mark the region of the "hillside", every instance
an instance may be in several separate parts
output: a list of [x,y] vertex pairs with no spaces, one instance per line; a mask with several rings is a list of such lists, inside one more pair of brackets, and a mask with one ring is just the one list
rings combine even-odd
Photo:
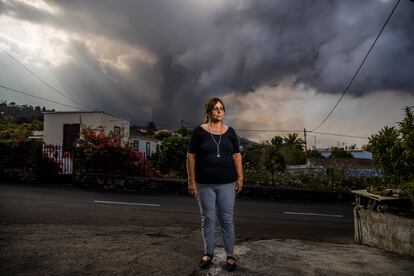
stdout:
[[46,108],[38,106],[35,107],[26,105],[18,105],[14,103],[0,102],[0,140],[6,140],[21,139],[26,138],[32,135],[32,131],[37,130],[43,130],[43,118],[42,111],[48,111]]
[[30,105],[19,105],[13,102],[9,103],[5,102],[0,102],[0,116],[5,119],[18,123],[27,123],[31,122],[35,120],[43,121],[43,117],[42,112],[49,111],[55,111],[53,110],[48,110],[44,107],[38,106],[34,107]]

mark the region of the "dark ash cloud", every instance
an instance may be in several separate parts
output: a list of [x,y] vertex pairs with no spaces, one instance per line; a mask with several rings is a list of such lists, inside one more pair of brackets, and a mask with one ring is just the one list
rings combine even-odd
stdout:
[[[60,10],[55,15],[23,4],[0,3],[1,14],[38,24],[48,25],[85,37],[102,37],[107,40],[133,48],[143,49],[155,59],[154,63],[146,63],[136,59],[128,60],[131,73],[121,73],[114,67],[103,65],[82,41],[73,41],[70,53],[76,61],[65,65],[57,70],[79,95],[89,102],[94,101],[103,109],[124,114],[129,109],[128,116],[138,121],[153,120],[169,124],[176,123],[183,119],[195,124],[200,120],[202,104],[208,97],[225,95],[231,92],[246,93],[264,86],[276,85],[286,77],[294,77],[296,81],[314,87],[321,93],[341,93],[352,76],[396,1],[335,1],[331,0],[309,1],[296,0],[208,1],[183,0],[171,1],[123,1],[117,2],[109,1],[57,1],[52,3]],[[414,35],[412,28],[414,21],[414,4],[403,0],[349,92],[357,96],[384,90],[392,90],[414,94]],[[114,105],[115,95],[123,98]],[[82,96],[80,91],[88,91],[88,95]]]

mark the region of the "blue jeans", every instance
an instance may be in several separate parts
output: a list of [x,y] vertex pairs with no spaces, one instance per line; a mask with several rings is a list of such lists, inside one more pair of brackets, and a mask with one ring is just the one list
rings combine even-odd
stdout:
[[234,244],[234,223],[233,219],[234,215],[234,205],[236,193],[235,188],[235,183],[230,183],[226,184],[197,184],[197,199],[200,207],[201,217],[201,221],[202,234],[204,242],[204,253],[213,253],[215,244],[215,219],[217,215],[221,230],[223,239],[224,249],[227,254],[233,254]]

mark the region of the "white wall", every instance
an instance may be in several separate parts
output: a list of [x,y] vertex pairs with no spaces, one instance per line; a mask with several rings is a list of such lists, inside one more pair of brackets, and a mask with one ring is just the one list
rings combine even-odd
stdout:
[[123,137],[122,143],[126,143],[129,139],[129,136],[130,122],[127,120],[107,114],[103,113],[101,113],[101,122],[100,126],[103,126],[106,134],[109,134],[110,131],[114,131],[114,127],[116,126],[121,128],[122,130],[123,128],[124,135],[124,139]]
[[79,124],[81,123],[87,127],[91,127],[95,129],[99,127],[104,127],[105,134],[107,134],[111,131],[114,131],[114,126],[124,127],[125,133],[125,137],[123,141],[124,142],[128,141],[129,135],[129,121],[107,114],[99,112],[95,113],[48,113],[44,114],[44,124],[43,141],[47,144],[63,144],[63,124]]
[[134,141],[139,141],[139,147],[138,151],[146,154],[147,156],[146,149],[146,143],[149,142],[150,144],[150,156],[155,153],[157,149],[157,145],[159,145],[162,143],[159,141],[147,140],[144,138],[140,138],[136,137],[132,139],[131,140],[131,145],[134,146]]

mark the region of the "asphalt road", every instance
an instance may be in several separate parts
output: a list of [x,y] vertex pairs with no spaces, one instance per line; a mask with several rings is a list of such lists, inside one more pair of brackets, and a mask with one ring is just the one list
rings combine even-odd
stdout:
[[[123,225],[135,225],[155,227],[160,226],[180,226],[193,230],[200,227],[200,218],[197,202],[193,197],[164,194],[134,194],[91,191],[75,187],[68,186],[48,185],[36,186],[16,184],[0,184],[0,224],[36,224],[112,226]],[[305,203],[280,201],[276,202],[238,199],[235,207],[236,239],[240,241],[271,239],[297,239],[341,243],[353,243],[353,219],[352,206],[340,204]]]

